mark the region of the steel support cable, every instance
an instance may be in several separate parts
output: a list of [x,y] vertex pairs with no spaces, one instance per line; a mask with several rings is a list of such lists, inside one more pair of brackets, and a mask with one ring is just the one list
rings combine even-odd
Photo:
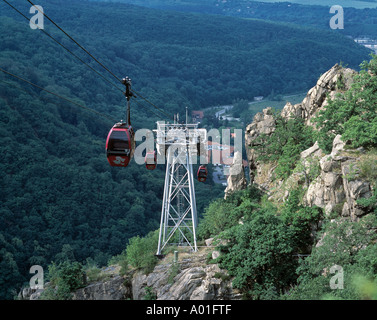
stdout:
[[[118,121],[94,110],[76,103],[76,102],[70,100],[66,98],[42,88],[22,78],[12,74],[9,72],[0,68],[1,71],[16,78],[34,86],[42,90],[52,94],[67,101],[87,110],[89,109],[90,111],[100,115],[106,118],[106,120],[111,120],[112,122],[116,122]],[[24,89],[17,86],[13,83],[5,81],[0,79],[0,81],[8,85],[14,86],[16,88],[28,94],[32,94],[32,93]],[[147,110],[146,109],[146,107],[139,102],[135,100],[134,101],[141,107],[148,112],[151,112]],[[152,112],[157,118],[160,118],[160,115],[156,114],[157,113]]]
[[[62,44],[56,39],[43,29],[38,29],[40,30],[51,39],[55,42],[62,47],[73,56],[93,71],[109,84],[118,90],[122,92],[123,92],[123,90],[110,81],[101,74],[96,70],[84,61],[70,50]],[[34,24],[36,26],[38,26],[34,23],[26,16],[11,4],[6,0],[2,0],[7,4],[13,9],[27,20]]]
[[113,118],[106,115],[93,109],[87,107],[74,101],[51,91],[41,87],[21,77],[11,73],[5,70],[0,67],[0,71],[15,78],[20,80],[33,86],[39,89],[57,97],[81,108],[96,114],[113,122],[117,122],[117,120],[113,119]]
[[173,120],[174,122],[174,117],[172,117],[160,108],[158,107],[154,104],[144,97],[139,93],[134,90],[131,89],[132,92],[136,94],[136,96],[141,98],[158,110],[163,114],[170,120]]
[[43,12],[39,10],[39,9],[32,1],[28,0],[27,1],[32,5],[52,23],[61,31],[68,37],[78,46],[94,60],[103,68],[111,74],[118,82],[122,83],[122,80],[118,77],[112,72],[103,64],[96,58],[87,50],[81,45],[71,36],[65,31],[56,23],[48,16]]
[[146,112],[150,112],[158,118],[161,118],[161,115],[159,115],[156,113],[150,110],[147,110],[147,107],[142,104],[135,99],[135,100],[132,101],[135,102],[139,107],[143,108]]
[[[118,87],[107,79],[101,74],[99,72],[89,65],[79,57],[66,47],[57,40],[47,32],[43,29],[40,29],[42,32],[55,42],[62,47],[73,56],[93,71],[108,83],[112,86],[118,90],[123,93],[123,90]],[[36,24],[29,20],[29,18],[25,16],[25,15],[12,5],[6,0],[2,0],[7,4],[13,9],[27,20],[36,25]],[[134,101],[141,107],[148,112],[149,112],[146,108],[146,107],[139,103],[140,102]],[[159,118],[162,116],[157,114],[153,112],[152,113]],[[145,98],[142,99],[146,100]],[[152,104],[151,102],[148,103]]]
[[[87,50],[82,46],[72,37],[48,16],[43,12],[39,10],[33,2],[29,0],[26,0],[32,5],[42,14],[52,23],[68,37],[86,53],[93,59],[102,67],[107,71],[117,80],[122,83],[122,80],[118,77],[97,59]],[[159,110],[161,113],[165,114],[168,118],[173,120],[174,118],[158,107],[147,99],[134,90],[131,89],[131,92],[135,93],[138,96],[150,104],[155,108]]]

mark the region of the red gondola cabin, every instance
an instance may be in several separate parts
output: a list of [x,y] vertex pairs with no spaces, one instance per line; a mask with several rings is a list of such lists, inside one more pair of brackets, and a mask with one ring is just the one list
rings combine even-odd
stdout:
[[133,156],[135,148],[134,133],[133,128],[125,123],[116,123],[112,128],[107,136],[106,147],[107,160],[111,166],[122,167],[126,167],[129,163]]
[[154,170],[156,167],[157,162],[156,153],[155,151],[150,151],[146,153],[145,160],[146,168],[149,170]]
[[201,182],[205,182],[207,177],[208,171],[207,173],[207,169],[204,165],[200,166],[197,173],[198,181]]

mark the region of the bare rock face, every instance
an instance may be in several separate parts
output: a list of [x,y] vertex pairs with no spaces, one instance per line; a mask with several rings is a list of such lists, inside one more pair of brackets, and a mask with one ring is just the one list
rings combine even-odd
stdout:
[[195,254],[188,258],[182,260],[175,264],[171,263],[162,264],[155,267],[152,273],[148,275],[140,273],[135,274],[132,281],[133,300],[139,300],[144,299],[148,290],[154,294],[157,300],[236,300],[241,298],[240,294],[232,288],[232,280],[227,274],[226,270],[221,270],[217,264],[206,264],[206,255],[200,254]]
[[234,155],[233,163],[230,168],[229,171],[229,176],[227,182],[227,186],[224,192],[225,192],[225,199],[230,194],[236,191],[242,190],[246,188],[247,186],[247,182],[244,171],[241,153],[237,151]]
[[336,161],[334,159],[343,148],[344,144],[339,144],[340,136],[335,138],[332,154],[323,156],[320,160],[319,163],[321,171],[320,174],[314,182],[310,184],[306,196],[307,205],[311,206],[315,205],[325,209],[325,213],[329,214],[334,210],[335,206],[344,201],[345,195],[341,170],[341,162]]
[[317,157],[321,156],[322,153],[319,147],[318,142],[314,142],[316,143],[311,147],[306,150],[305,149],[302,153],[301,151],[300,158],[302,159],[306,159],[310,157]]
[[368,213],[366,209],[357,205],[357,200],[363,198],[369,198],[372,194],[372,186],[369,182],[360,178],[359,173],[359,168],[360,156],[351,154],[344,149],[345,143],[341,140],[341,136],[339,135],[334,138],[332,151],[329,155],[325,155],[320,161],[321,172],[315,181],[308,188],[305,199],[307,205],[311,206],[315,205],[324,209],[326,215],[333,213],[338,216],[349,217],[353,220]]
[[[348,68],[343,68],[337,64],[321,76],[314,87],[310,89],[302,102],[298,104],[293,105],[288,102],[282,111],[282,116],[287,118],[293,115],[304,119],[308,125],[311,125],[311,120],[316,113],[327,105],[327,95],[333,98],[337,92],[349,89],[352,82],[352,76],[357,72]],[[341,88],[338,88],[340,84]]]
[[[232,287],[232,279],[228,274],[226,270],[222,270],[217,264],[207,264],[207,256],[213,251],[211,248],[213,239],[209,239],[209,249],[197,253],[185,254],[184,258],[175,263],[171,262],[165,261],[157,265],[151,273],[147,274],[137,271],[130,271],[127,275],[121,276],[118,271],[114,272],[105,280],[95,282],[88,285],[73,292],[72,300],[142,300],[146,299],[169,300],[237,300],[241,299],[241,295],[237,290]],[[18,298],[20,300],[38,300],[43,290],[34,290],[26,288],[20,291]]]
[[114,278],[104,282],[98,282],[85,287],[78,290],[74,293],[73,300],[125,300],[131,297],[131,292],[129,287],[125,285],[125,279],[119,275]]
[[20,300],[38,300],[44,290],[43,289],[39,289],[23,288],[19,293],[17,299]]
[[[119,275],[120,266],[109,266],[101,271],[105,279],[97,281],[77,290],[72,293],[72,300],[127,300],[132,298],[132,291],[128,277]],[[38,300],[43,299],[41,296],[44,290],[51,285],[47,282],[44,289],[34,289],[26,288],[21,291],[18,296],[18,300]]]
[[258,144],[257,139],[261,134],[270,135],[274,132],[276,124],[273,115],[272,108],[268,108],[264,109],[262,113],[257,113],[254,117],[253,122],[246,127],[245,134],[245,144],[248,161],[249,163],[250,181],[253,182],[256,175],[256,171],[258,168],[255,152],[253,148]]

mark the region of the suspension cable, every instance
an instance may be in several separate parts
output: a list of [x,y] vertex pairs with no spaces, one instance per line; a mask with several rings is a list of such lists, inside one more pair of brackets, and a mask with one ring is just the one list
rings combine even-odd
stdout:
[[[93,59],[102,67],[107,71],[117,80],[122,83],[122,80],[118,77],[112,72],[102,63],[96,58],[86,49],[81,45],[71,36],[65,31],[56,23],[48,16],[35,5],[32,1],[28,0],[27,1],[32,5],[42,14],[60,30],[68,37],[86,53]],[[144,100],[167,117],[169,119],[174,119],[173,117],[154,104],[144,97],[139,93],[134,90],[131,90],[131,91]]]
[[[33,6],[51,22],[68,37],[78,46],[103,68],[111,74],[119,83],[123,81],[113,73],[104,65],[87,50],[81,45],[48,16],[42,11],[31,1],[27,0]],[[95,69],[89,65],[61,43],[43,29],[40,29],[51,39],[62,47],[68,52],[85,65],[93,71],[108,83],[123,93],[123,90],[118,87],[107,79]],[[173,120],[174,118],[172,117],[162,109],[158,107],[146,98],[139,93],[134,90],[131,90],[134,94],[144,100],[152,106],[162,114],[163,114],[169,119]],[[6,0],[2,0],[7,4],[26,19],[35,25],[32,21],[21,12],[12,5]],[[136,103],[140,106],[142,104]],[[152,113],[157,116],[153,111]]]
[[[120,91],[123,92],[123,90],[115,85],[115,84],[111,82],[96,70],[84,61],[70,50],[56,39],[43,29],[40,29],[42,32],[59,45],[81,62],[93,71],[108,83],[115,88]],[[34,25],[38,27],[34,22],[33,22],[26,16],[11,4],[6,0],[2,0],[7,4],[13,9],[27,20],[34,24]]]
[[42,14],[52,23],[61,31],[68,37],[78,46],[93,59],[102,67],[107,71],[117,80],[121,83],[123,81],[118,77],[112,72],[96,58],[87,50],[81,45],[72,37],[65,31],[56,23],[48,16],[35,5],[32,1],[28,0],[27,1],[32,5]]
[[146,111],[151,113],[157,117],[157,118],[161,118],[161,115],[159,115],[153,111],[151,110],[147,110],[147,108],[141,103],[135,99],[135,100],[132,101],[135,102],[138,106],[142,108]]
[[132,92],[136,94],[136,96],[141,98],[158,110],[168,118],[168,119],[173,120],[174,120],[174,117],[172,117],[164,111],[158,107],[154,104],[144,97],[139,93],[134,90],[131,90]]
[[35,84],[21,77],[11,73],[5,70],[0,67],[0,71],[13,77],[29,84],[39,89],[57,97],[68,102],[88,111],[92,112],[102,117],[112,121],[112,122],[116,122],[118,121],[111,117],[97,111],[93,109],[87,107],[72,100],[62,96],[56,93],[41,87],[41,86]]

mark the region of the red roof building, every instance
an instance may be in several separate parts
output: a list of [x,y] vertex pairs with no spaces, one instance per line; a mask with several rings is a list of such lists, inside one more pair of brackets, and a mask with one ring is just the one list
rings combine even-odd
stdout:
[[193,122],[197,122],[203,119],[204,115],[204,112],[202,111],[192,111],[191,115],[192,117]]

